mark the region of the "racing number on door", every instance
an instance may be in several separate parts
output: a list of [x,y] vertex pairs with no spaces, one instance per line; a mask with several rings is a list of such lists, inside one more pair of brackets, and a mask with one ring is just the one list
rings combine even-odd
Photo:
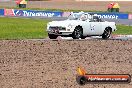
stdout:
[[94,24],[90,24],[90,27],[91,31],[95,30],[95,25]]

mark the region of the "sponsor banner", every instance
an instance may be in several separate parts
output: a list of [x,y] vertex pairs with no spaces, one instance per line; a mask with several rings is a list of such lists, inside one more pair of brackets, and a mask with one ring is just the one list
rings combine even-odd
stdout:
[[18,16],[31,17],[37,16],[40,17],[61,17],[62,16],[62,12],[58,12],[48,11],[44,11],[30,10],[23,10],[9,9],[5,9],[4,14],[6,16]]
[[72,13],[70,12],[63,12],[62,15],[62,17],[67,17]]
[[4,16],[15,16],[14,13],[14,9],[4,9]]
[[[63,12],[49,11],[45,11],[31,10],[23,10],[9,9],[4,9],[4,15],[7,16],[17,16],[32,17],[36,16],[35,17],[37,16],[40,17],[68,17],[69,16],[71,12]],[[91,14],[98,16],[99,18],[114,19],[128,19],[129,16],[130,20],[132,18],[130,14],[129,15],[125,13],[97,13],[93,12],[95,13],[91,12],[87,12],[89,13],[93,13]]]
[[100,18],[113,19],[128,19],[128,14],[124,13],[93,13],[96,15]]
[[85,73],[87,72],[83,69],[79,67],[77,71],[78,71],[78,73],[80,74],[76,75],[76,79],[77,83],[81,85],[85,85],[87,83],[122,83],[120,84],[125,83],[130,83],[131,81],[131,75],[129,74],[91,74]]
[[[86,12],[91,14],[93,14],[91,15],[98,16],[100,18],[113,19],[128,19],[128,14],[124,13],[102,13],[90,12]],[[70,14],[70,12],[63,12],[62,17],[66,17],[67,15],[67,18]],[[78,13],[78,12],[77,11],[77,13]]]
[[127,19],[132,19],[132,14],[129,14],[129,18]]
[[0,15],[3,16],[4,16],[4,9],[0,9]]

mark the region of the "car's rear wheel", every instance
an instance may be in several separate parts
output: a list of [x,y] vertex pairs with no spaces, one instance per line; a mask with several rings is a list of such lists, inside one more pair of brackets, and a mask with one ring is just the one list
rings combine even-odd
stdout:
[[108,39],[111,35],[111,29],[110,28],[106,28],[104,31],[104,33],[102,35],[102,39]]
[[76,27],[72,35],[73,40],[74,39],[78,39],[82,37],[83,36],[83,32],[81,27]]
[[48,33],[49,38],[51,39],[55,39],[59,36],[58,35],[50,34]]

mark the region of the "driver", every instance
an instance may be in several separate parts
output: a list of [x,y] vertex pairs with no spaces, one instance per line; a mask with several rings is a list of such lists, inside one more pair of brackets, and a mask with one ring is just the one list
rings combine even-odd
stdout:
[[98,16],[93,16],[93,20],[96,22],[100,22],[100,20]]
[[81,14],[83,15],[79,18],[83,21],[87,20],[87,16],[85,14]]

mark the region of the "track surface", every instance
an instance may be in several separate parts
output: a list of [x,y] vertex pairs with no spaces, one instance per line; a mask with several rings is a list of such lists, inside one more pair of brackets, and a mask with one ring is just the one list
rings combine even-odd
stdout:
[[[110,36],[112,37],[107,40],[132,40],[132,35],[113,35],[115,36]],[[91,36],[93,37],[88,37],[85,39],[75,39],[79,41],[93,40],[103,40],[101,36]],[[69,40],[73,40],[73,38],[69,37],[59,37],[56,39],[54,40],[60,40],[58,39],[63,40],[61,39]],[[49,39],[48,37],[47,39]]]

